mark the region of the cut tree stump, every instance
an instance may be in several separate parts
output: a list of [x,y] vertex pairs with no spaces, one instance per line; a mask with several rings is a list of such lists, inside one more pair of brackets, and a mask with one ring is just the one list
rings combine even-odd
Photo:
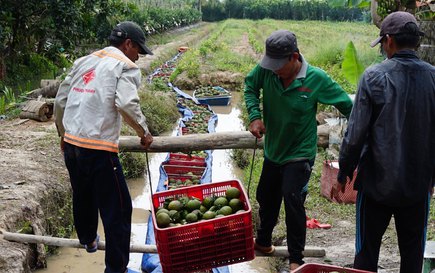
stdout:
[[19,116],[22,119],[31,119],[44,122],[45,121],[47,121],[52,117],[53,113],[53,105],[52,103],[48,103],[44,101],[31,100],[27,102],[27,103],[23,108]]

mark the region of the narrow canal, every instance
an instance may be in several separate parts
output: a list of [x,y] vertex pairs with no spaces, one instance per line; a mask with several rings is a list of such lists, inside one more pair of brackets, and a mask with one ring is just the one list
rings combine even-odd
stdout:
[[[48,267],[45,269],[37,270],[36,273],[95,273],[104,271],[104,251],[98,251],[92,254],[88,254],[84,249],[64,248],[59,248],[59,254],[48,258]],[[143,178],[129,179],[128,184],[133,202],[132,233],[131,243],[136,244],[144,244],[148,226],[148,217],[151,207],[148,177]],[[230,150],[213,150],[212,177],[213,182],[223,181],[236,179],[243,180],[243,172],[236,166],[231,157]],[[233,92],[232,100],[230,106],[212,106],[212,110],[218,115],[218,123],[216,129],[217,132],[244,130],[242,122],[239,116],[240,112],[239,105],[240,97],[239,93]],[[228,266],[232,273],[262,273],[269,272],[266,258],[259,257],[252,261]],[[155,189],[159,180],[159,168],[161,163],[166,157],[166,153],[156,153],[154,154],[149,154],[149,164],[151,175],[151,183]],[[142,253],[130,253],[130,259],[129,268],[141,272],[141,267]],[[98,232],[104,241],[104,233],[101,221],[100,220]],[[176,129],[167,135],[176,135]]]

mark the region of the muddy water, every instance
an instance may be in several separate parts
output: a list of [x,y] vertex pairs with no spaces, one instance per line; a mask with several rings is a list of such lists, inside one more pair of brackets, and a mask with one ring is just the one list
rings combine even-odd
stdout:
[[[95,273],[104,271],[104,251],[98,251],[92,254],[88,254],[84,249],[60,248],[59,254],[48,258],[48,268],[35,271],[39,273]],[[147,221],[151,207],[148,177],[137,179],[130,179],[128,183],[133,203],[132,232],[132,237],[131,242],[135,244],[144,244],[148,226]],[[230,157],[230,150],[213,150],[212,180],[216,182],[235,179],[243,180],[243,173],[234,163]],[[240,111],[238,104],[240,97],[240,93],[233,93],[231,105],[227,106],[213,106],[212,109],[218,116],[218,124],[216,128],[217,132],[245,130],[239,117]],[[263,273],[270,272],[266,258],[259,257],[252,261],[229,266],[231,273]],[[149,154],[149,164],[151,176],[151,180],[154,191],[159,178],[159,168],[160,164],[166,157],[166,153],[157,153],[155,154]],[[140,267],[141,265],[142,253],[130,253],[130,259],[129,268],[141,272]],[[100,220],[98,233],[104,238],[104,233],[102,225]],[[171,134],[176,135],[175,129]]]

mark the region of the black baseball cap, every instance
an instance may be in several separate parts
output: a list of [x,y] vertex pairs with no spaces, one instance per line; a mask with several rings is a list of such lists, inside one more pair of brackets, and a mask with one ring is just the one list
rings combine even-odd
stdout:
[[143,31],[139,25],[134,22],[130,21],[125,21],[116,25],[112,31],[110,36],[125,39],[130,39],[135,42],[139,45],[141,49],[139,53],[142,54],[146,54],[153,55],[152,51],[145,45],[145,35]]
[[[402,11],[398,11],[390,14],[384,19],[381,25],[379,37],[371,43],[371,47],[375,47],[379,43],[380,43],[384,36],[388,34],[392,35],[396,34],[405,33],[409,33],[403,29],[408,23],[414,24],[418,27],[417,21],[415,17],[411,14],[407,12]],[[424,36],[424,33],[418,30],[417,33],[410,33],[419,36]]]
[[265,43],[266,48],[266,52],[260,64],[261,67],[274,71],[278,70],[284,66],[289,60],[289,56],[294,52],[298,51],[296,35],[288,30],[277,30],[270,35],[267,39]]

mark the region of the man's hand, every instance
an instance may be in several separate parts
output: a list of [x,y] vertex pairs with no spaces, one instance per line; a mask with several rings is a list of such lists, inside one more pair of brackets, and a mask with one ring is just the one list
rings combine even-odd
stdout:
[[141,137],[140,144],[144,146],[145,150],[146,148],[147,150],[153,141],[153,138],[151,134],[148,133],[147,135]]
[[345,192],[345,187],[347,182],[348,184],[351,180],[347,177],[347,179],[345,183],[343,184],[341,183],[337,180],[333,182],[331,191],[330,195],[331,199],[335,199],[336,200],[340,203],[342,202],[341,198],[339,194],[340,192],[343,193]]
[[259,119],[255,119],[257,120],[252,121],[249,126],[249,130],[255,137],[259,139],[262,138],[263,134],[267,133],[266,132],[266,129],[263,122]]

